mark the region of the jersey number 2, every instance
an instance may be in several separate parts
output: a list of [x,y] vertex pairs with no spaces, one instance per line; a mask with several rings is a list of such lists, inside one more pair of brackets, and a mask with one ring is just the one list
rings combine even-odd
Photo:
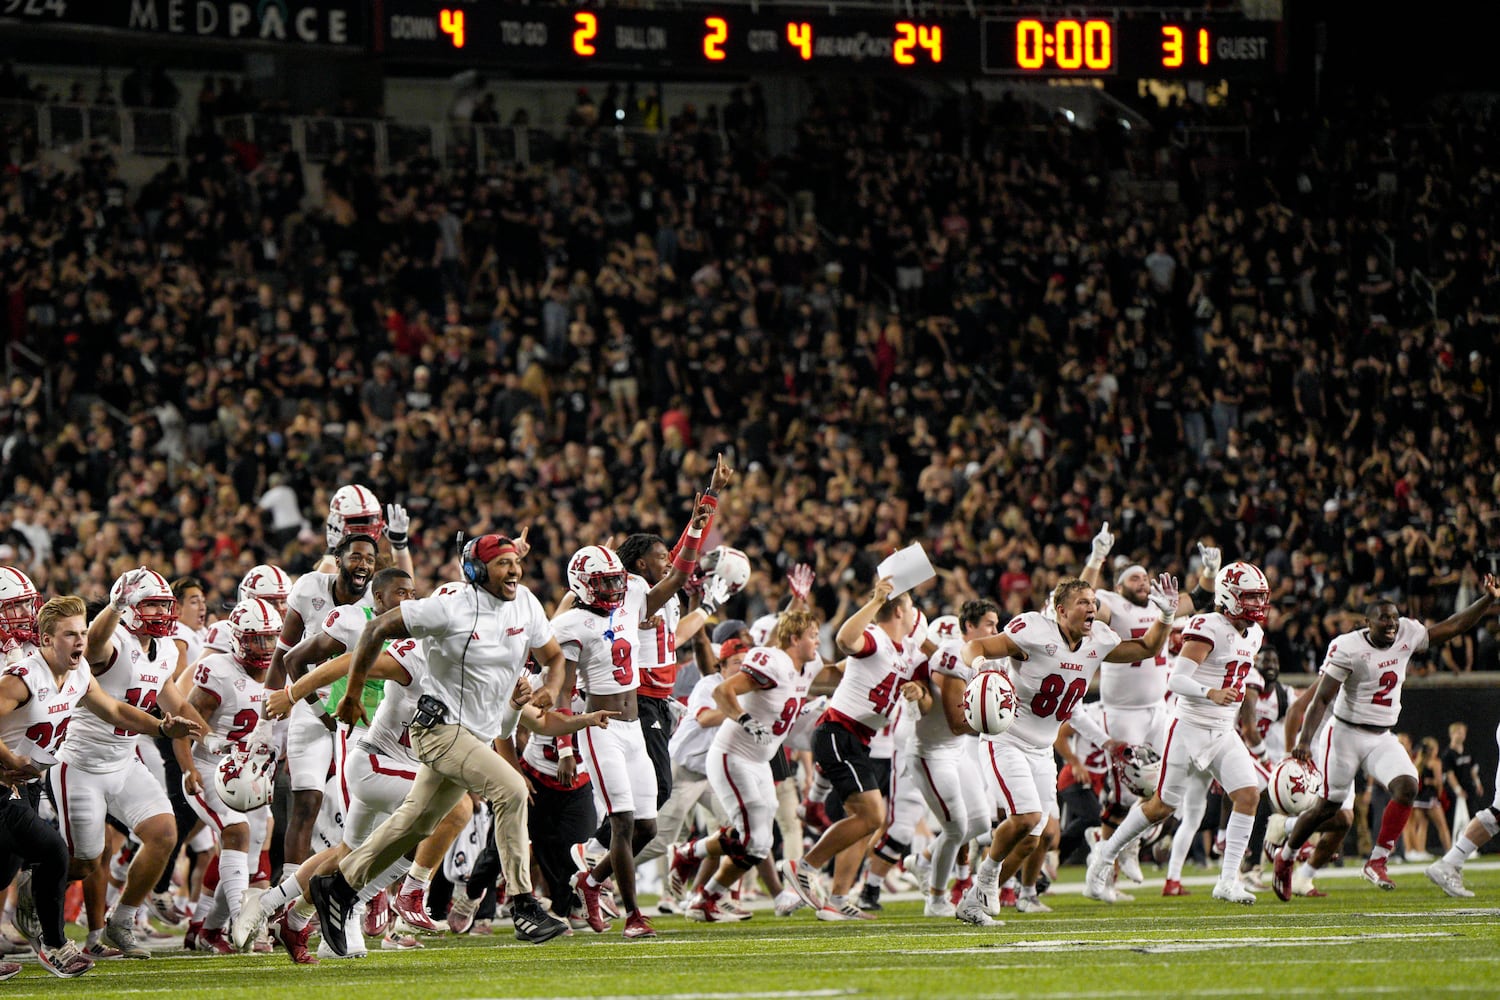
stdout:
[[1390,695],[1400,682],[1400,676],[1395,671],[1387,671],[1380,676],[1379,687],[1372,697],[1372,704],[1388,707],[1392,706]]

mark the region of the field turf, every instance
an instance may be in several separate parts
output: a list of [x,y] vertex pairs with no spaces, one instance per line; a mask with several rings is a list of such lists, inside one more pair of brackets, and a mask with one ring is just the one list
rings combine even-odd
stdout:
[[877,922],[820,924],[806,910],[783,920],[762,909],[747,923],[704,926],[676,916],[653,917],[659,939],[628,944],[616,929],[602,936],[585,933],[538,948],[514,942],[505,923],[493,937],[429,938],[425,950],[401,954],[376,951],[363,960],[327,961],[315,968],[293,968],[283,955],[222,957],[163,951],[147,962],[108,961],[77,981],[58,981],[30,961],[22,975],[0,987],[0,997],[49,998],[314,998],[318,1000],[531,997],[646,997],[685,998],[955,997],[1071,1000],[1172,996],[1223,997],[1495,997],[1500,994],[1500,861],[1472,863],[1466,877],[1475,899],[1449,899],[1428,882],[1417,865],[1392,866],[1398,891],[1383,893],[1354,876],[1319,880],[1329,898],[1281,903],[1267,890],[1252,908],[1213,901],[1207,878],[1191,878],[1192,897],[1163,899],[1158,875],[1139,888],[1135,902],[1108,907],[1077,895],[1081,872],[1069,870],[1048,900],[1053,914],[1020,916],[1006,909],[1003,928],[979,929],[922,917],[917,901],[893,901]]

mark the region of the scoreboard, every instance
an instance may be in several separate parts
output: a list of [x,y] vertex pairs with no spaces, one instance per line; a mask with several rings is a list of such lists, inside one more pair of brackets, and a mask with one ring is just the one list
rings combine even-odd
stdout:
[[385,0],[374,47],[394,59],[564,72],[595,68],[693,73],[871,72],[954,76],[1260,79],[1286,70],[1282,22],[1219,16],[1173,16],[1111,7],[1088,13],[987,16],[965,20],[843,14],[778,15],[741,8],[655,10],[518,6],[484,0]]

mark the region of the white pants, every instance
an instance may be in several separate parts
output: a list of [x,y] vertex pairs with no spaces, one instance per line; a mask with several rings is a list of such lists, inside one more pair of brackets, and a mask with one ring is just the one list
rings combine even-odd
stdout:
[[986,756],[985,778],[998,807],[1005,809],[1008,815],[1039,814],[1040,818],[1028,833],[1038,837],[1044,832],[1048,816],[1058,812],[1056,793],[1057,770],[1052,747],[1035,747],[1024,742],[1001,736],[995,741],[983,740]]
[[396,811],[409,793],[416,776],[416,766],[406,762],[397,761],[384,755],[353,746],[344,761],[343,775],[344,785],[351,792],[343,830],[343,843],[352,850],[362,844],[377,826]]
[[1393,734],[1388,731],[1374,733],[1355,727],[1335,718],[1326,727],[1321,746],[1313,748],[1314,758],[1323,773],[1323,799],[1340,802],[1350,795],[1357,770],[1362,766],[1367,775],[1389,788],[1391,781],[1404,775],[1416,781],[1418,776],[1411,759]]
[[774,837],[773,826],[778,805],[777,793],[769,762],[753,761],[715,747],[710,748],[707,760],[708,781],[730,825],[739,832],[746,854],[761,858],[770,856]]
[[335,748],[334,734],[325,726],[320,717],[303,701],[298,701],[292,709],[287,728],[287,755],[292,791],[322,790],[327,779]]
[[925,816],[927,807],[920,785],[912,773],[916,763],[912,754],[898,751],[892,754],[890,786],[887,802],[887,818],[884,838],[909,846],[915,834],[917,825]]
[[47,777],[58,812],[59,828],[73,858],[97,859],[105,847],[106,815],[112,815],[132,831],[151,817],[174,812],[166,794],[144,763],[132,755],[121,769],[108,772],[90,772],[64,761],[50,769]]
[[581,762],[591,777],[598,815],[632,812],[637,820],[654,819],[657,814],[656,798],[657,790],[655,771],[645,746],[639,719],[628,722],[613,719],[607,729],[590,727],[582,731],[577,740]]
[[1206,786],[1216,779],[1227,794],[1259,785],[1254,760],[1237,731],[1231,728],[1209,729],[1175,718],[1170,723],[1164,745],[1157,792],[1162,802],[1176,810],[1181,804],[1190,784]]
[[709,808],[718,822],[723,823],[724,815],[718,807],[707,776],[675,763],[672,770],[672,792],[660,808],[657,818],[657,834],[635,859],[638,865],[665,855],[668,847],[677,841],[697,806],[701,804]]
[[933,861],[928,888],[938,892],[946,887],[957,854],[964,844],[991,829],[993,813],[977,763],[965,749],[937,756],[912,758],[911,769],[915,772],[912,784],[917,786],[939,826],[939,833],[932,846]]
[[1147,744],[1160,753],[1168,721],[1167,708],[1163,705],[1147,708],[1108,708],[1101,713],[1108,736],[1134,746]]

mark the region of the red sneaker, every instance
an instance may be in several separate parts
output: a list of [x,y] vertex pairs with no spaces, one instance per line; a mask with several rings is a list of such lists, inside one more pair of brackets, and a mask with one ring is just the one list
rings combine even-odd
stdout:
[[1272,888],[1277,898],[1283,901],[1289,901],[1292,897],[1292,886],[1294,862],[1290,859],[1284,858],[1278,852],[1273,868]]
[[950,892],[950,900],[955,907],[960,903],[964,895],[974,885],[972,877],[966,877],[956,881]]
[[440,929],[427,912],[425,893],[420,887],[403,882],[402,891],[391,900],[391,906],[399,917],[415,930],[426,932],[437,933]]
[[288,922],[287,913],[283,911],[268,922],[267,928],[273,939],[285,949],[294,964],[303,965],[318,965],[318,958],[307,949],[315,925],[311,921],[299,931],[292,930]]
[[669,868],[667,889],[669,895],[676,899],[681,899],[689,891],[700,865],[700,861],[690,852],[694,842],[690,840],[683,844],[672,844],[669,850]]
[[1387,859],[1368,859],[1363,868],[1362,873],[1365,879],[1382,890],[1392,890],[1397,888],[1389,878],[1387,871]]
[[820,833],[832,824],[823,802],[804,801],[799,810],[804,826],[814,833]]
[[693,898],[683,909],[683,914],[687,920],[695,922],[729,922],[731,918],[721,912],[715,899],[703,893],[698,893]]
[[362,926],[363,933],[367,937],[382,937],[393,918],[388,892],[382,889],[367,905],[364,915]]
[[18,975],[22,970],[22,966],[16,963],[15,962],[0,962],[0,981],[6,981]]
[[631,912],[627,917],[623,933],[625,938],[630,940],[652,938],[656,938],[656,932],[644,914],[637,910]]
[[1168,879],[1163,886],[1162,895],[1166,897],[1187,896],[1191,894],[1190,891],[1184,888],[1179,880],[1172,879]]
[[207,950],[221,955],[238,954],[228,937],[226,928],[204,929],[199,936],[200,950]]
[[1009,888],[1003,888],[1001,891],[1001,907],[1015,907],[1017,903],[1017,893],[1015,889]]
[[202,933],[202,921],[190,921],[185,935],[183,941],[183,950],[194,951],[200,950],[200,937]]
[[[579,872],[572,878],[572,886],[583,902],[585,918],[590,929],[596,933],[603,933],[609,930],[609,924],[602,914],[600,906],[600,887],[589,885],[589,872]],[[628,921],[626,931],[629,935]]]

